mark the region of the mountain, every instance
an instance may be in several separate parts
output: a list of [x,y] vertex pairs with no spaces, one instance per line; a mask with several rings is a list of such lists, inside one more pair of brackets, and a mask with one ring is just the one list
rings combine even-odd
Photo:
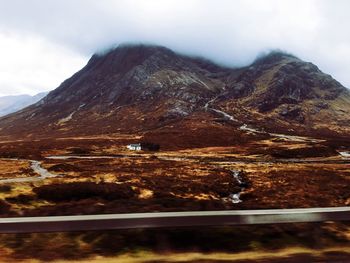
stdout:
[[11,113],[18,111],[28,106],[37,102],[47,95],[49,93],[47,92],[43,92],[37,94],[33,96],[28,95],[24,95],[6,96],[0,97],[0,116],[4,116]]
[[238,77],[235,73],[229,80],[227,89],[221,96],[218,103],[225,109],[239,118],[244,118],[241,113],[247,111],[249,115],[254,115],[251,121],[254,123],[259,122],[259,126],[271,131],[281,130],[281,132],[286,132],[286,130],[313,135],[320,133],[341,133],[345,134],[349,131],[350,125],[350,92],[337,81],[330,76],[319,70],[318,67],[311,63],[305,62],[294,56],[285,53],[277,52],[270,52],[272,53],[258,59],[250,66],[242,70]]
[[292,55],[281,52],[274,52],[259,58],[250,65],[242,68],[231,68],[220,66],[206,59],[190,57],[178,54],[164,47],[141,45],[122,45],[105,53],[93,55],[85,67],[64,82],[41,101],[23,110],[0,119],[0,136],[11,137],[46,137],[118,133],[138,133],[151,140],[161,140],[176,144],[187,142],[193,146],[224,144],[248,139],[262,134],[248,132],[241,127],[253,127],[257,130],[303,135],[336,136],[349,135],[350,111],[350,92],[330,76],[322,72],[312,63],[305,62]]

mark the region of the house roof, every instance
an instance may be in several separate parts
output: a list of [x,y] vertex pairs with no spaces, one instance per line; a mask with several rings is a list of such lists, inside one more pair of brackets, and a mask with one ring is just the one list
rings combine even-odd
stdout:
[[130,144],[127,146],[133,147],[137,147],[142,145],[139,143],[137,144]]

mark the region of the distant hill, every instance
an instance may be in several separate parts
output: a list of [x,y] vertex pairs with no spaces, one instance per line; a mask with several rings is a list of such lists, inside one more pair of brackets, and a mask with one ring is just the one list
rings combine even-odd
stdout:
[[43,92],[35,95],[34,96],[26,95],[6,96],[0,97],[0,116],[4,116],[11,113],[18,111],[24,108],[37,102],[47,95],[49,93],[47,92]]
[[236,141],[241,141],[250,136],[260,136],[260,131],[276,132],[295,135],[340,136],[350,136],[350,92],[332,77],[320,71],[316,65],[283,52],[273,52],[261,57],[248,66],[240,68],[230,68],[221,66],[202,58],[195,58],[178,54],[164,47],[143,45],[122,45],[106,53],[93,55],[87,65],[51,92],[40,102],[14,114],[9,115],[0,119],[0,136],[13,137],[34,136],[53,137],[58,136],[121,133],[138,133],[153,142],[160,141],[177,145],[186,142],[192,147],[207,145],[226,145]]

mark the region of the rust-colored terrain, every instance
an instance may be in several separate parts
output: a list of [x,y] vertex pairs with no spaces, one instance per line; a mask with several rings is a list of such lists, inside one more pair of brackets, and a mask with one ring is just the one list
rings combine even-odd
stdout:
[[[193,58],[177,54],[163,47],[138,45],[118,47],[103,54],[95,54],[85,67],[63,83],[41,101],[16,113],[0,118],[0,217],[176,211],[350,206],[350,92],[332,77],[321,72],[316,66],[285,53],[274,52],[258,59],[249,66],[242,68],[223,67],[201,58]],[[144,262],[139,258],[146,258],[150,262],[161,262],[167,249],[180,253],[184,259],[193,262],[213,262],[209,253],[220,252],[220,257],[233,262],[278,262],[289,255],[292,262],[333,259],[340,261],[349,256],[349,225],[341,223],[320,224],[255,227],[226,228],[213,230],[155,231],[40,234],[1,236],[0,260],[14,261],[35,258],[39,260],[72,260],[84,254],[88,261],[105,262],[116,259],[128,262]],[[126,147],[133,142],[160,146],[159,151],[131,151]],[[119,258],[118,253],[127,247],[127,258]],[[286,245],[286,247],[272,244],[269,240]],[[42,254],[35,251],[48,245]],[[237,252],[250,252],[237,258]],[[135,257],[134,250],[143,252]],[[186,247],[179,244],[187,239]],[[194,231],[199,238],[188,234]],[[305,242],[301,247],[293,246]],[[211,240],[210,245],[203,237]]]
[[[350,204],[349,178],[350,125],[350,92],[330,76],[323,73],[314,65],[287,53],[273,52],[256,60],[249,67],[233,68],[219,66],[207,60],[180,55],[164,47],[137,45],[123,45],[102,54],[95,54],[85,67],[64,82],[41,101],[25,109],[0,119],[0,168],[1,216],[45,215],[196,210],[345,206]],[[161,146],[159,151],[131,151],[126,149],[127,144],[145,142]]]
[[[127,141],[135,140],[136,136],[120,135],[105,137],[62,138],[54,140],[37,140],[34,145],[30,142],[8,142],[1,145],[1,192],[2,208],[1,212],[3,216],[25,216],[136,212],[237,209],[280,208],[342,206],[350,205],[350,193],[349,186],[350,172],[349,159],[343,156],[336,150],[338,142],[323,141],[307,142],[284,141],[273,139],[265,139],[228,147],[210,147],[171,151],[162,150],[155,152],[144,151],[138,152],[128,150],[125,146]],[[32,170],[30,159],[40,160],[42,167],[55,177],[42,178]],[[230,195],[240,193],[241,202],[234,203]],[[233,175],[237,171],[242,182],[240,184]],[[26,177],[28,181],[15,181]],[[297,137],[298,140],[309,139]]]

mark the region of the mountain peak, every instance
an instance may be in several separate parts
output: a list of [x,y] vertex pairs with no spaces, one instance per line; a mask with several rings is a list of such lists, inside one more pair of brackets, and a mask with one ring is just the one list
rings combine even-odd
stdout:
[[261,55],[257,57],[253,63],[255,65],[269,64],[273,64],[281,62],[283,60],[300,60],[300,59],[293,55],[289,53],[279,50],[273,50],[266,54]]
[[158,62],[162,64],[169,63],[170,59],[175,57],[175,53],[169,49],[162,46],[139,44],[122,44],[117,47],[98,52],[93,55],[84,70],[97,69],[105,73],[111,71],[120,73],[121,75],[124,74],[136,66],[143,64],[145,61],[151,57],[158,57],[154,63]]
[[106,50],[95,53],[96,56],[103,56],[108,54],[117,52],[121,53],[125,53],[129,54],[132,53],[151,54],[157,52],[175,53],[169,49],[165,47],[160,45],[144,44],[124,43],[121,44],[115,47],[107,49]]
[[149,57],[157,53],[160,54],[172,55],[175,53],[168,48],[161,46],[154,45],[138,44],[121,44],[116,47],[112,48],[99,52],[95,53],[91,59],[92,60],[110,59],[117,60],[118,63],[124,60],[132,61],[136,63],[140,63]]

